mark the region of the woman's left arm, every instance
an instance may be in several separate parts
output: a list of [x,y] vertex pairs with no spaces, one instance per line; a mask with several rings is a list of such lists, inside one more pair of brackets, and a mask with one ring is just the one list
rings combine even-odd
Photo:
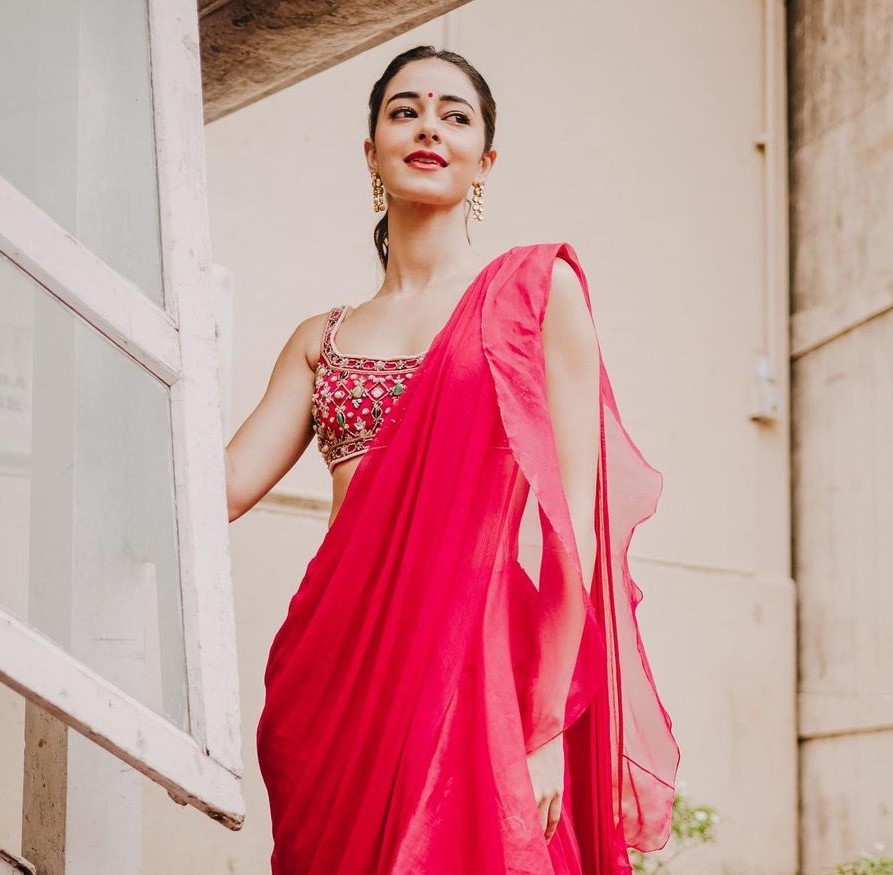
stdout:
[[[561,478],[567,499],[582,569],[584,586],[590,591],[596,556],[594,517],[600,437],[599,383],[600,361],[596,332],[579,279],[570,263],[557,257],[553,266],[550,292],[544,317],[542,334],[546,371],[546,388]],[[561,814],[564,777],[563,733],[529,753],[527,762],[542,827],[547,843],[553,837]]]
[[562,258],[556,258],[553,265],[551,286],[543,323],[542,338],[546,365],[547,395],[555,438],[560,473],[568,503],[582,568],[584,586],[590,590],[596,558],[594,519],[600,439],[600,417],[599,392],[600,359],[596,330],[578,277],[572,266]]

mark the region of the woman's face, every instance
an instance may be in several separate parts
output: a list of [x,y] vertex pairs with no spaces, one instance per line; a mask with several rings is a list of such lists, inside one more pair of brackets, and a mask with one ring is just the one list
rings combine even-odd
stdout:
[[[434,58],[409,62],[392,78],[386,87],[379,112],[374,142],[367,138],[364,144],[370,172],[377,168],[390,201],[399,200],[445,206],[464,201],[473,181],[485,179],[496,156],[495,149],[484,154],[485,132],[476,90],[464,72],[450,62]],[[432,152],[441,158],[446,165],[407,163],[407,156],[418,150]]]

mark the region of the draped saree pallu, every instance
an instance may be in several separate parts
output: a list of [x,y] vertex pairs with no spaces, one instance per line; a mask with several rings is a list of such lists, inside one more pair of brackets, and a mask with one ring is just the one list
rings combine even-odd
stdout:
[[[547,403],[542,329],[554,258],[566,259],[577,273],[591,314],[588,283],[571,244],[517,246],[498,256],[477,275],[432,343],[409,388],[383,421],[352,477],[341,507],[309,564],[272,644],[265,675],[266,699],[257,729],[258,760],[270,799],[274,842],[272,875],[613,875],[631,872],[626,848],[648,851],[663,847],[668,838],[679,751],[654,683],[634,614],[642,595],[631,576],[626,557],[634,528],[654,513],[662,487],[662,475],[645,461],[624,429],[601,356],[599,399],[601,428],[597,492],[592,516],[598,551],[590,587],[585,587]],[[548,843],[543,835],[525,755],[562,733],[565,756],[563,807],[557,830]]]

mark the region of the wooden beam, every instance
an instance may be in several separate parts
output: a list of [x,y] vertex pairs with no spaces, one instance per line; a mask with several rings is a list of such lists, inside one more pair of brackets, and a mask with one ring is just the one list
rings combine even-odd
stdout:
[[470,0],[198,0],[205,123],[211,122],[352,57],[465,4]]
[[12,853],[0,847],[0,875],[37,875],[35,866],[27,860]]

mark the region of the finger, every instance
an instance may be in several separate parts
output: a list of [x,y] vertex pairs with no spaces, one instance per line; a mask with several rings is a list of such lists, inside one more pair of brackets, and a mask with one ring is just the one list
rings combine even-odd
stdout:
[[545,833],[547,827],[550,802],[550,798],[546,796],[541,799],[537,805],[541,829]]
[[562,804],[562,798],[561,794],[557,794],[551,798],[548,810],[548,819],[544,834],[547,842],[550,841],[557,828],[561,814]]

